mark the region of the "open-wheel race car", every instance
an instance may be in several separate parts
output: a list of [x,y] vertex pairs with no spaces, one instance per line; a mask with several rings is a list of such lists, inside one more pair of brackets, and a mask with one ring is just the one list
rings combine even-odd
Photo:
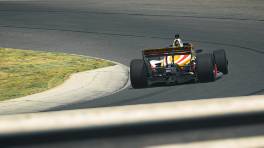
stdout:
[[215,50],[211,53],[203,53],[202,49],[194,50],[192,44],[188,43],[184,43],[183,47],[179,47],[173,48],[173,47],[154,49],[146,49],[142,51],[143,59],[135,59],[131,61],[130,66],[130,74],[131,84],[133,88],[140,88],[147,87],[153,84],[160,83],[169,84],[173,84],[189,82],[210,82],[215,80],[223,75],[228,73],[228,62],[225,51],[224,49]]

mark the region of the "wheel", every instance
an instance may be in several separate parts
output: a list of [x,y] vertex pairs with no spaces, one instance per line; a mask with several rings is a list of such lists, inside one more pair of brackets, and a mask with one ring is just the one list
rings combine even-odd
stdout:
[[198,81],[203,82],[210,82],[215,80],[216,78],[216,68],[213,55],[210,53],[206,53],[202,54],[198,54],[196,57],[196,70]]
[[226,57],[226,54],[224,49],[218,49],[220,50],[215,50],[213,53],[215,60],[218,70],[224,74],[228,74],[228,61]]
[[141,59],[135,59],[131,61],[130,66],[130,76],[131,84],[133,88],[142,88],[147,87],[148,84],[147,79],[147,68],[143,60]]

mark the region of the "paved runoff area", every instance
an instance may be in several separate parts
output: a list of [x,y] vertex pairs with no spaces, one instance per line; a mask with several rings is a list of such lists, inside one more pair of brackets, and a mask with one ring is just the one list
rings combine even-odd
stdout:
[[50,108],[61,106],[72,103],[79,103],[83,101],[86,101],[112,94],[116,92],[125,87],[128,81],[128,68],[125,66],[120,64],[116,64],[118,65],[97,69],[78,73],[71,75],[69,79],[67,80],[61,85],[49,90],[39,93],[28,96],[23,97],[9,100],[0,102],[0,115],[7,114],[25,113],[32,112],[36,112],[46,110]]

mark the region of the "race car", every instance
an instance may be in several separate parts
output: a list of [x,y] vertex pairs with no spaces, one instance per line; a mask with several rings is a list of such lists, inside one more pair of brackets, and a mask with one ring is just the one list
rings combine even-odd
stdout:
[[142,88],[147,87],[151,85],[159,83],[170,84],[184,83],[193,81],[194,82],[210,82],[215,80],[220,77],[224,74],[228,74],[228,62],[225,50],[223,49],[216,50],[210,53],[205,53],[202,49],[194,50],[192,44],[188,43],[184,43],[184,47],[173,47],[154,49],[146,49],[142,50],[143,59],[135,59],[131,61],[130,66],[130,76],[131,84],[133,88]]

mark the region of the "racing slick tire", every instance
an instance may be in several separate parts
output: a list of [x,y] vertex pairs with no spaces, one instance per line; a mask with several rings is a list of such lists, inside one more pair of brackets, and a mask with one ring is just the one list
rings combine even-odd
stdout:
[[217,69],[224,74],[228,74],[228,61],[226,57],[226,54],[224,49],[221,49],[213,51],[214,58],[217,66]]
[[141,59],[135,59],[131,61],[130,66],[130,76],[131,84],[133,88],[142,88],[147,87],[148,84],[147,79],[147,68],[143,60]]
[[215,72],[214,74],[215,65],[214,58],[212,54],[210,53],[205,53],[203,54],[198,54],[196,58],[196,69],[197,77],[199,82],[208,82],[215,81],[216,77]]

